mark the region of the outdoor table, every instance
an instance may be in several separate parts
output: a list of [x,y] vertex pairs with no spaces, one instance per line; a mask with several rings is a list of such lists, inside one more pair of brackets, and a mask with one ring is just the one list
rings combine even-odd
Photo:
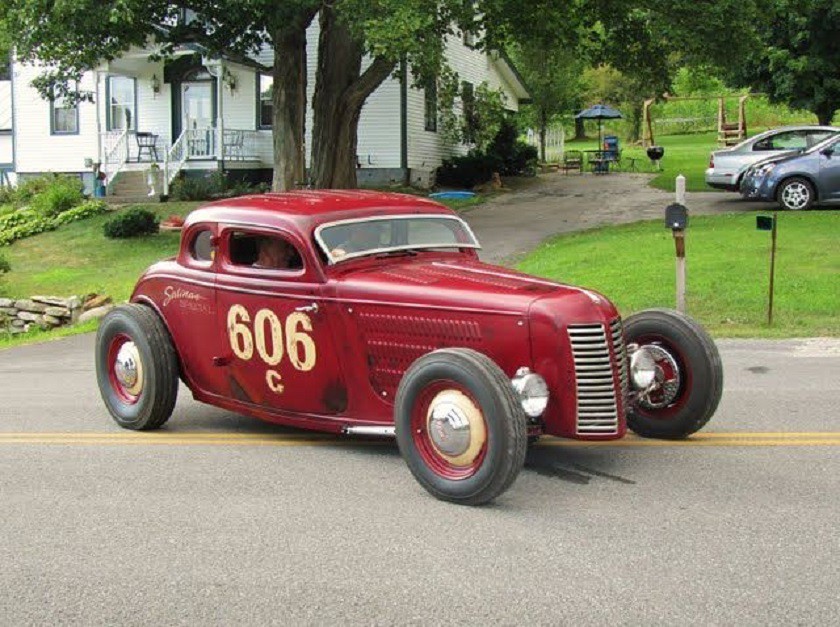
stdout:
[[591,165],[593,173],[598,174],[609,174],[609,164],[612,159],[605,158],[603,150],[585,150],[584,152],[587,157],[587,163]]

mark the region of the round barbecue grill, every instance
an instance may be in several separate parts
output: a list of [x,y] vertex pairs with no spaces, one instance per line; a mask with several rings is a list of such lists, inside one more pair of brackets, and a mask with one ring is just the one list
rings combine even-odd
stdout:
[[649,146],[646,151],[648,157],[657,168],[661,170],[660,161],[663,157],[665,152],[664,147],[660,146]]

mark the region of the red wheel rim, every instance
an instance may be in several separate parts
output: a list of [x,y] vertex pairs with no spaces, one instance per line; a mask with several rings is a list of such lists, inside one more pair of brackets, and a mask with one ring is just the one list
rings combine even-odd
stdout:
[[[431,383],[421,392],[414,404],[411,414],[411,426],[413,442],[424,464],[440,477],[451,480],[462,480],[474,476],[482,465],[486,455],[489,438],[485,419],[473,395],[465,386],[450,380],[439,380]],[[457,455],[448,455],[440,449],[430,431],[436,423],[430,417],[436,407],[452,400],[459,404],[463,414],[468,415],[469,425],[469,445],[465,452]]]
[[[636,412],[646,417],[657,420],[667,420],[672,418],[686,405],[693,382],[693,374],[688,361],[680,350],[666,337],[656,334],[648,334],[634,340],[639,346],[654,345],[667,352],[676,363],[678,368],[679,384],[675,397],[666,406],[659,408],[646,407],[638,401],[634,404]],[[656,360],[657,367],[661,367],[665,381],[674,376],[673,365],[666,360]],[[651,392],[652,400],[656,400],[655,393],[661,396],[661,392]]]
[[[111,341],[108,351],[107,362],[109,381],[113,391],[124,404],[131,405],[137,403],[142,392],[143,380],[142,363],[133,340],[125,334],[117,334]],[[130,358],[134,360],[133,370],[128,362]]]

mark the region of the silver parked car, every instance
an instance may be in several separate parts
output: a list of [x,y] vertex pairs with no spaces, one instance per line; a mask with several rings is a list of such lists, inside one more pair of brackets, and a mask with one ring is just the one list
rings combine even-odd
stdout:
[[835,134],[840,133],[840,128],[828,126],[802,125],[777,128],[754,136],[733,147],[712,152],[708,169],[705,174],[705,181],[709,186],[730,191],[738,191],[742,176],[750,165],[773,156],[794,155],[808,149]]

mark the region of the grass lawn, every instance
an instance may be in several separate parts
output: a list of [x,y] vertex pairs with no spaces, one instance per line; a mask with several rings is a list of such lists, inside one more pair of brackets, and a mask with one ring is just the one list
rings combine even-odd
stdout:
[[[755,230],[755,214],[737,214],[693,218],[687,234],[687,312],[702,323],[717,337],[781,337],[840,336],[840,210],[797,213],[780,213],[773,327],[766,324],[770,238],[769,233]],[[590,287],[603,293],[615,302],[624,315],[650,307],[675,307],[674,246],[671,233],[657,221],[597,229],[558,237],[540,246],[518,265],[523,271],[561,281]]]

